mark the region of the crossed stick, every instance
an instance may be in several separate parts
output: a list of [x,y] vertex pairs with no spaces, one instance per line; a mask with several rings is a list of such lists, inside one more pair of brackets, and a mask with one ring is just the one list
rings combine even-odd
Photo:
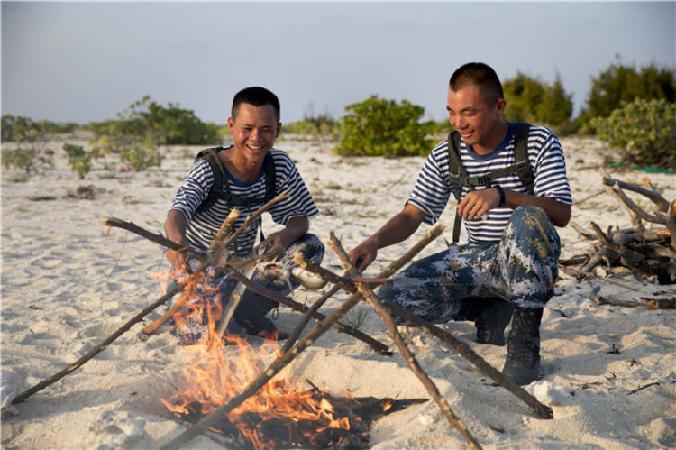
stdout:
[[[352,266],[339,240],[331,233],[330,247],[336,252],[346,270],[350,271],[351,279],[339,276],[309,263],[305,264],[307,268],[314,271],[336,283],[330,293],[340,285],[353,292],[352,296],[323,320],[317,323],[311,331],[292,347],[287,346],[272,364],[238,394],[230,399],[226,404],[191,426],[184,432],[163,446],[161,450],[173,450],[187,444],[195,437],[213,426],[231,411],[257,392],[294,359],[314,342],[338,320],[361,300],[362,295],[380,316],[387,327],[388,333],[398,347],[408,365],[437,404],[450,425],[461,433],[469,448],[476,449],[482,448],[461,420],[453,412],[449,404],[441,395],[433,380],[424,372],[395,326],[390,312],[425,328],[466,358],[482,372],[531,406],[539,418],[553,418],[552,410],[527,393],[524,389],[512,382],[487,363],[466,344],[437,327],[417,317],[404,309],[389,302],[384,302],[376,296]],[[418,243],[380,274],[384,278],[391,276],[442,232],[443,227],[437,225]],[[325,301],[326,293],[312,306],[311,311]],[[296,331],[310,318],[308,313]]]

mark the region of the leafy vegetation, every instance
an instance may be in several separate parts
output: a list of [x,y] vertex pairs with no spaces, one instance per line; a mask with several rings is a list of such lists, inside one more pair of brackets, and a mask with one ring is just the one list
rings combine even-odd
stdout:
[[288,124],[283,124],[282,129],[282,133],[301,134],[316,136],[327,136],[338,137],[340,133],[340,123],[334,119],[330,114],[321,114],[319,115],[307,115],[300,121],[292,122]]
[[5,168],[16,168],[24,171],[28,174],[39,173],[43,172],[53,166],[53,153],[46,149],[46,133],[44,123],[35,123],[29,118],[21,116],[2,115],[2,142],[15,142],[16,146],[10,149],[4,148],[2,152],[2,163]]
[[572,97],[565,92],[559,75],[551,85],[539,79],[531,77],[518,71],[516,77],[506,80],[503,84],[507,105],[505,116],[511,122],[526,122],[534,124],[542,124],[556,130],[560,128],[566,130],[570,129],[572,110]]
[[80,179],[84,179],[91,168],[91,158],[98,156],[95,152],[87,152],[83,146],[68,143],[64,143],[62,147],[68,158],[69,167],[78,174]]
[[345,108],[346,113],[343,117],[341,128],[342,139],[335,151],[340,154],[375,156],[379,155],[400,156],[423,155],[429,151],[431,142],[426,138],[431,126],[427,123],[422,124],[418,122],[424,114],[424,108],[403,100],[399,104],[394,100],[383,99],[376,96],[372,96],[364,101],[350,105]]
[[591,124],[597,131],[598,138],[606,142],[612,147],[622,149],[625,160],[646,165],[652,165],[676,169],[676,104],[668,102],[664,99],[654,100],[637,99],[614,111],[606,118],[600,117],[592,119]]
[[587,103],[579,118],[580,122],[585,125],[584,132],[595,132],[590,120],[597,117],[607,117],[615,110],[637,99],[663,99],[672,104],[676,99],[676,87],[671,69],[667,68],[659,68],[654,65],[650,65],[639,70],[632,66],[614,63],[599,73],[592,81],[592,85],[587,99]]

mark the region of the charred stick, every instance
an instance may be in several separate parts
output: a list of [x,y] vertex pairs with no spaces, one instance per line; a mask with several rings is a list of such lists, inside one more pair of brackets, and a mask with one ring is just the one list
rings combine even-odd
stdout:
[[[456,429],[464,438],[471,449],[481,449],[480,445],[471,434],[467,427],[461,419],[455,415],[449,404],[439,391],[435,383],[422,368],[397,329],[389,312],[383,305],[381,301],[365,283],[355,280],[355,285],[364,298],[378,314],[386,326],[388,334],[397,346],[401,354],[411,370],[423,385],[435,402],[451,427]],[[352,265],[340,242],[332,232],[329,241],[329,246],[338,256],[345,270],[349,270],[354,279],[358,278],[358,272]]]
[[38,383],[32,387],[20,393],[12,400],[12,404],[16,404],[22,402],[35,393],[45,388],[76,370],[103,350],[134,325],[142,320],[147,315],[158,307],[165,303],[177,293],[185,288],[181,285],[177,285],[176,287],[145,308],[138,314],[121,326],[115,332],[76,361],[67,367],[48,378]]
[[211,243],[208,251],[207,258],[201,261],[195,272],[190,275],[187,282],[187,288],[183,294],[160,318],[143,328],[142,332],[147,335],[153,334],[158,329],[169,320],[185,305],[192,295],[196,286],[200,281],[207,266],[211,264],[214,265],[218,261],[224,258],[223,252],[225,247],[223,244],[223,239],[228,232],[239,215],[239,209],[233,208],[222,224]]
[[357,295],[351,298],[314,326],[314,328],[290,350],[282,354],[264,371],[245,387],[241,393],[229,399],[225,404],[197,422],[180,435],[161,447],[161,450],[174,450],[186,445],[195,437],[216,424],[231,411],[257,392],[325,332],[342,316],[359,302],[361,297]]
[[596,237],[596,235],[588,232],[586,231],[578,224],[574,221],[572,219],[569,223],[570,225],[579,235],[588,240],[594,240]]
[[[162,447],[163,450],[176,449],[185,444],[217,422],[225,415],[255,393],[328,329],[336,324],[338,320],[361,300],[361,294],[354,294],[338,308],[314,326],[310,332],[291,349],[277,358],[267,370],[262,373],[244,389],[242,393],[232,398],[223,406],[190,427],[183,433]],[[441,233],[443,227],[435,227],[432,232],[428,232],[425,237],[418,242],[401,257],[389,265],[379,276],[384,277],[389,277],[405,264]]]
[[642,298],[646,303],[646,309],[676,309],[676,297],[667,297],[665,298]]
[[192,274],[186,281],[185,289],[179,299],[173,303],[171,307],[166,310],[162,316],[142,329],[142,333],[146,335],[150,335],[156,332],[162,325],[168,321],[185,305],[192,295],[198,282],[196,277],[200,276],[200,274]]

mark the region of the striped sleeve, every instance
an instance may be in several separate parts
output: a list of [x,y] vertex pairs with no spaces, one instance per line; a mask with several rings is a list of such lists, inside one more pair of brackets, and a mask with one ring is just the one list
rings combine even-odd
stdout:
[[214,182],[214,178],[213,173],[207,161],[201,159],[193,165],[183,183],[178,189],[175,197],[171,205],[171,209],[175,209],[181,212],[185,217],[187,221],[191,221],[195,215],[197,209],[207,197],[210,189]]
[[561,145],[559,139],[553,134],[549,133],[545,142],[540,148],[536,158],[534,174],[535,181],[534,186],[534,192],[536,196],[553,198],[559,202],[568,205],[572,205],[572,197],[571,188],[566,173],[566,168],[565,161]]
[[285,226],[291,217],[305,217],[309,218],[319,215],[318,209],[304,181],[300,175],[294,162],[289,158],[287,154],[281,151],[273,151],[272,155],[274,159],[276,174],[276,189],[278,193],[288,191],[288,196],[270,209],[270,214],[274,222]]
[[426,160],[416,179],[413,190],[406,203],[414,206],[423,211],[425,224],[433,225],[441,216],[450,196],[450,189],[447,179],[449,172],[449,166],[447,152],[447,143],[444,142],[435,147],[429,155]]

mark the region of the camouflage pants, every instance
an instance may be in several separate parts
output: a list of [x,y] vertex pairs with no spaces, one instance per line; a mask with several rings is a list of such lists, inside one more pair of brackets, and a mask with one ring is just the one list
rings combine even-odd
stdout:
[[430,322],[437,323],[460,319],[461,300],[500,297],[519,307],[530,308],[541,308],[553,296],[553,286],[558,274],[558,261],[560,254],[560,239],[547,215],[540,207],[522,206],[515,209],[500,241],[462,244],[454,244],[446,251],[429,256],[413,263],[401,274],[380,288],[377,294],[382,298],[399,304],[418,316]]
[[[196,288],[190,302],[195,308],[188,308],[183,312],[187,316],[192,316],[191,309],[199,309],[201,312],[206,301],[224,308],[230,300],[233,291],[237,283],[235,279],[227,276],[223,272],[208,268],[205,272],[205,281]],[[280,304],[255,293],[245,288],[241,298],[240,303],[234,313],[234,317],[237,324],[231,322],[230,333],[240,333],[238,324],[242,325],[246,323],[256,326],[261,324],[269,311]],[[321,265],[324,254],[324,245],[315,234],[305,234],[291,244],[279,259],[282,265],[292,266],[292,257],[297,253],[302,253],[307,260]],[[263,271],[256,269],[252,274],[251,278],[265,288],[283,295],[289,294],[291,290],[299,286],[299,282],[292,277],[289,281],[275,277],[271,277]],[[184,321],[178,332],[181,340],[187,343],[198,342],[205,337],[207,320],[206,316]],[[171,290],[175,285],[174,281],[167,289]]]

